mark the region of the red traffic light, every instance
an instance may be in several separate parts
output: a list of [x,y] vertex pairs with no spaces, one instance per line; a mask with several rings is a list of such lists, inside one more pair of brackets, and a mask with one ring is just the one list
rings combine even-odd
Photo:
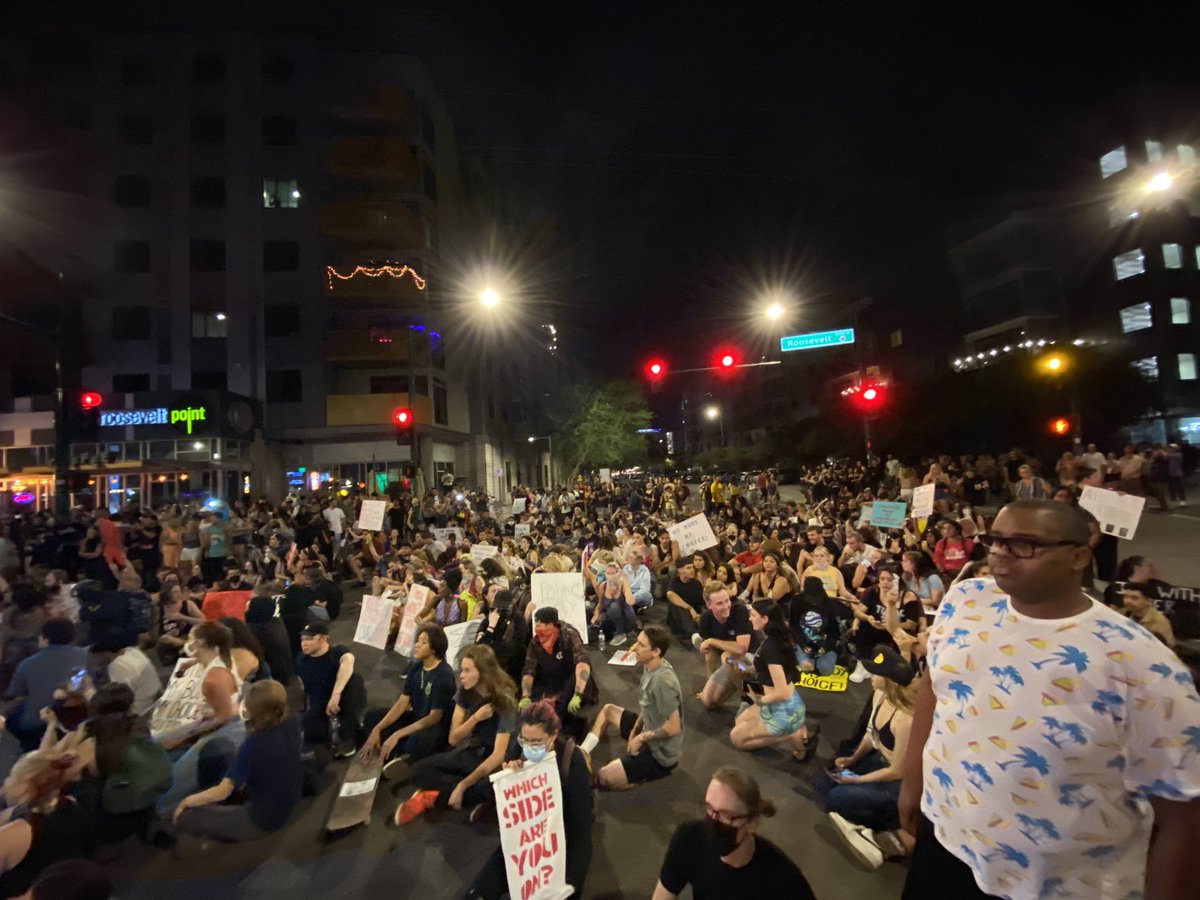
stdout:
[[725,368],[731,368],[735,363],[735,359],[734,355],[730,353],[726,353],[721,358],[720,365]]
[[101,394],[93,391],[85,391],[80,395],[79,402],[82,409],[89,410],[97,408],[103,403],[103,398]]
[[886,386],[879,382],[867,382],[859,386],[842,392],[847,395],[854,406],[864,413],[871,414],[879,412],[887,402],[888,394]]
[[719,374],[730,374],[741,365],[741,355],[736,348],[725,346],[717,349],[712,358],[712,364]]
[[412,425],[414,418],[412,410],[407,408],[396,408],[392,415],[393,421],[396,426],[402,428],[407,428]]
[[869,387],[863,391],[863,398],[865,401],[872,402],[878,398],[879,394],[878,389],[874,387]]
[[645,368],[646,376],[652,380],[661,380],[665,375],[667,370],[666,363],[660,359],[656,358],[651,360],[646,364]]
[[1070,420],[1060,417],[1051,421],[1050,426],[1050,430],[1056,435],[1060,436],[1065,435],[1070,431],[1071,425]]

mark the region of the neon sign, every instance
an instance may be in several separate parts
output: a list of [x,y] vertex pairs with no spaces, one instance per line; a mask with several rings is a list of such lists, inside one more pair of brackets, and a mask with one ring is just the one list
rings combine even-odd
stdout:
[[27,505],[33,503],[36,498],[32,492],[25,491],[13,494],[12,503],[19,505]]
[[101,412],[99,419],[99,427],[115,427],[161,425],[171,425],[190,436],[195,430],[203,430],[202,423],[207,424],[207,408],[203,406],[186,406],[177,408],[160,407],[149,409],[115,410]]

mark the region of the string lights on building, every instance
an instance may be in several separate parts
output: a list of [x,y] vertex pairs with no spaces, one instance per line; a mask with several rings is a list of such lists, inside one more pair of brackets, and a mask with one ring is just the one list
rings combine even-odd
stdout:
[[344,274],[332,266],[327,266],[327,273],[329,288],[333,290],[335,278],[341,281],[348,281],[355,277],[360,275],[372,278],[387,276],[396,279],[400,279],[406,276],[410,277],[418,290],[425,290],[427,281],[409,266],[389,261],[379,266],[365,266],[359,265],[349,272]]
[[[1023,350],[1036,350],[1057,344],[1055,340],[1039,339],[1030,339],[964,356],[953,360],[952,366],[955,371],[962,371],[985,366],[1015,352],[1019,352]],[[1078,338],[1069,342],[1076,347],[1082,347],[1096,342]]]

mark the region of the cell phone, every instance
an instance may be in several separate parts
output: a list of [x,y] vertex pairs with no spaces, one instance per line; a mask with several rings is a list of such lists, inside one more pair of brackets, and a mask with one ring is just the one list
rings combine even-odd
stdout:
[[857,773],[853,772],[852,770],[846,769],[841,769],[837,774],[842,777],[856,777]]
[[760,696],[765,694],[765,686],[759,682],[748,681],[744,683],[750,693],[755,694]]
[[69,687],[71,692],[76,693],[82,689],[86,675],[86,671],[82,669],[78,669],[72,675],[69,681]]

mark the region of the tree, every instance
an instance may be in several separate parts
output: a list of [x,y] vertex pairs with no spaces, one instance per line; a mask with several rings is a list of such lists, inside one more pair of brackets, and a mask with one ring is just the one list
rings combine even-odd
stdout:
[[650,427],[651,415],[640,389],[630,382],[615,381],[596,387],[575,385],[565,388],[555,400],[550,417],[553,424],[554,440],[562,459],[573,466],[570,482],[581,468],[617,468],[644,463],[647,456],[646,439],[638,430]]

